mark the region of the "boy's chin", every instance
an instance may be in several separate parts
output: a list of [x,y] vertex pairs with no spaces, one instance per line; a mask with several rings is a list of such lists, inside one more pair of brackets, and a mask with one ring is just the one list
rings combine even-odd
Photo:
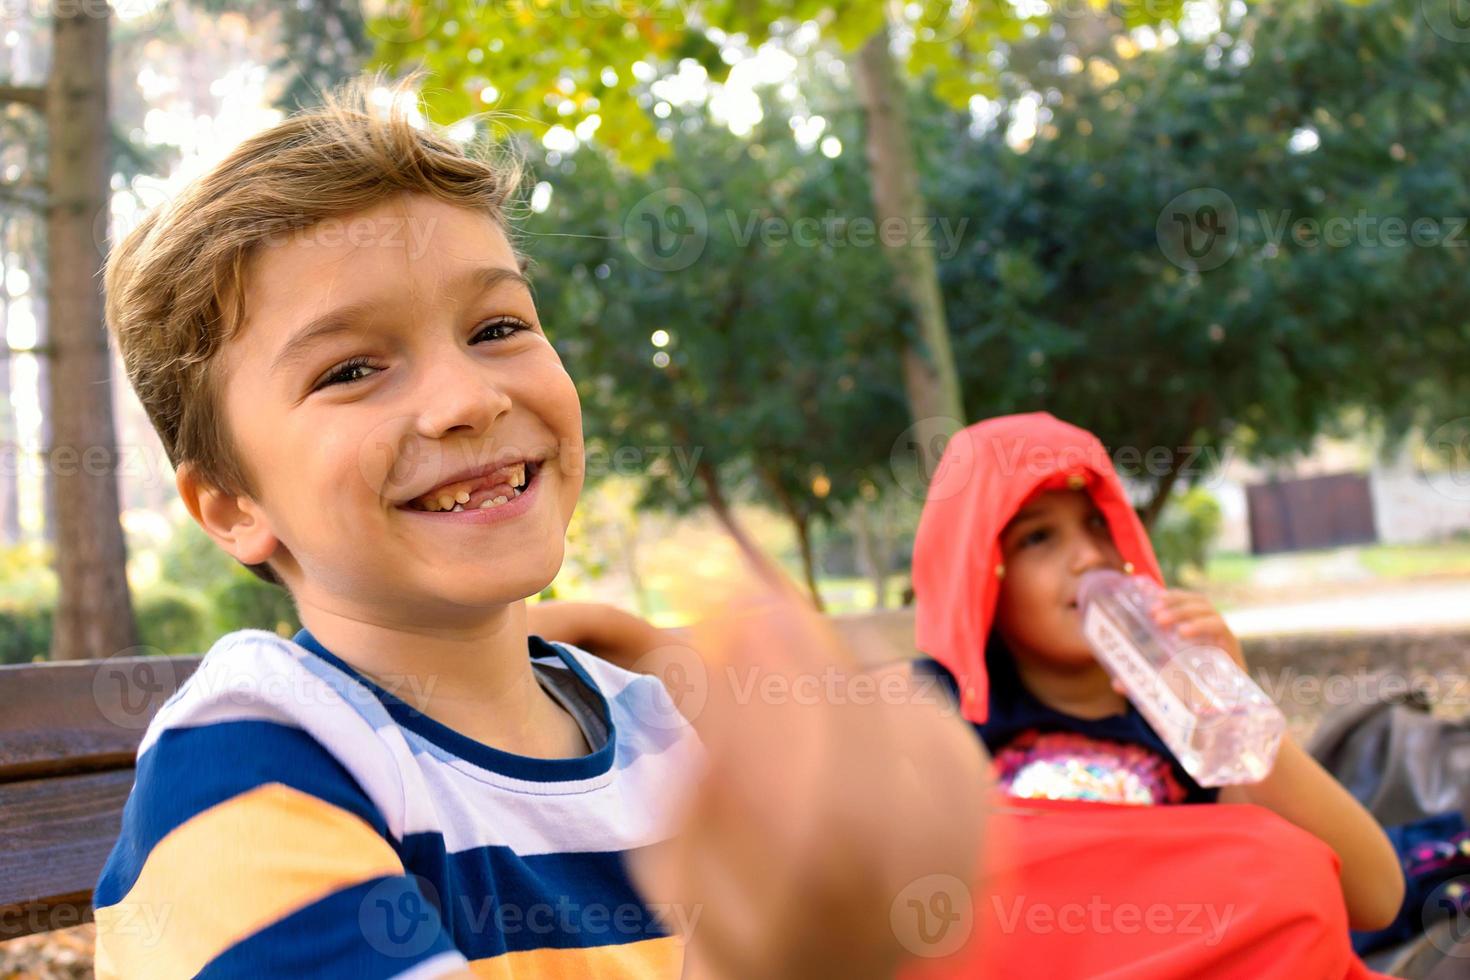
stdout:
[[461,606],[484,607],[510,604],[540,594],[553,583],[561,564],[560,555],[533,563],[538,567],[517,569],[514,574],[507,575],[504,568],[487,568],[480,574],[464,575],[425,584],[441,598]]

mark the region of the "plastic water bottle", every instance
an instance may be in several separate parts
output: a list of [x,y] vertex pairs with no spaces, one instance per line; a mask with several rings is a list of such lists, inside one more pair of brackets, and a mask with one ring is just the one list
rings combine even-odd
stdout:
[[1219,647],[1199,644],[1154,621],[1150,611],[1164,591],[1151,579],[1108,570],[1095,570],[1082,575],[1077,599],[1083,622],[1083,632],[1099,660],[1192,777],[1204,787],[1258,782],[1271,772],[1286,724],[1284,715],[1252,679]]

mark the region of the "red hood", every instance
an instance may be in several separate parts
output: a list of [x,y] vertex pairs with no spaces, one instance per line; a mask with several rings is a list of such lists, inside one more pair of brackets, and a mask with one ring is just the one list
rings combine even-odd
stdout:
[[1002,561],[999,536],[1007,524],[1032,496],[1047,489],[1086,489],[1107,519],[1115,545],[1136,571],[1164,583],[1149,537],[1130,502],[1106,448],[1095,435],[1044,412],[996,417],[963,429],[950,440],[932,480],[917,533],[912,566],[916,602],[916,648],[941,663],[954,675],[960,687],[962,714],[975,723],[985,722],[989,706],[985,654],[1000,586],[995,570]]

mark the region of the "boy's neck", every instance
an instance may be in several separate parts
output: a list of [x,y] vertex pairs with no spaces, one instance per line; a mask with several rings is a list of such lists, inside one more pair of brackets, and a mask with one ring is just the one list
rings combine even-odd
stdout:
[[317,641],[351,666],[427,716],[472,739],[502,751],[538,758],[565,758],[581,756],[591,751],[576,720],[539,685],[530,661],[524,601],[518,601],[486,611],[484,619],[473,627],[430,630],[381,622],[303,602],[299,607],[301,622]]
[[1058,665],[1034,658],[1015,657],[1015,665],[1022,684],[1043,704],[1057,711],[1086,720],[1094,720],[1122,713],[1128,708],[1126,699],[1113,689],[1111,679],[1105,670],[1095,662],[1073,667]]

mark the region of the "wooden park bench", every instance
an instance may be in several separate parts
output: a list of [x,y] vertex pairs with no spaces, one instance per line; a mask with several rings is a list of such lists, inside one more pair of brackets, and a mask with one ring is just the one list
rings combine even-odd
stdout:
[[202,657],[117,657],[106,660],[0,666],[0,941],[88,922],[92,917],[92,891],[120,829],[123,806],[133,782],[136,750],[152,715],[197,667]]

